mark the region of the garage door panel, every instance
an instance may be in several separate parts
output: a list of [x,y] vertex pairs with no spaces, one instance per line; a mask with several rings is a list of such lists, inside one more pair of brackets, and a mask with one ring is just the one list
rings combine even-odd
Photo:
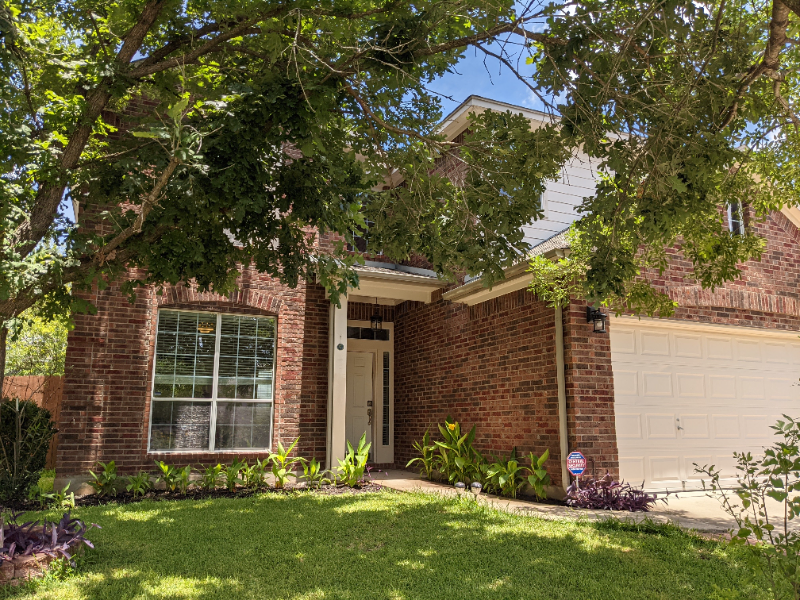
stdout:
[[736,359],[742,361],[760,363],[762,362],[761,345],[758,341],[751,341],[737,340],[735,344],[736,346]]
[[740,439],[740,434],[739,419],[738,415],[722,415],[716,414],[711,417],[713,435],[716,440],[725,440]]
[[624,479],[629,482],[637,483],[646,481],[647,477],[645,473],[645,458],[642,456],[621,456],[619,457],[620,471],[625,474]]
[[706,440],[710,438],[710,432],[709,419],[707,414],[681,414],[678,418],[680,419],[681,433],[682,437],[686,439],[702,440]]
[[667,439],[676,439],[675,414],[661,414],[647,414],[645,417],[647,437],[648,440]]
[[653,356],[670,356],[670,345],[668,333],[656,332],[641,332],[641,354]]
[[701,398],[706,396],[705,376],[700,373],[688,373],[682,372],[675,374],[677,385],[677,395],[686,398]]
[[641,415],[638,413],[620,413],[616,415],[618,438],[623,439],[632,439],[641,440],[642,438]]
[[621,475],[633,484],[644,479],[648,489],[698,489],[702,477],[694,472],[694,463],[717,465],[725,482],[732,482],[735,475],[734,451],[748,451],[758,454],[775,440],[770,426],[784,413],[800,416],[800,344],[782,333],[744,332],[743,328],[698,326],[690,330],[680,325],[651,325],[644,320],[619,326],[616,318],[611,325],[611,341],[615,388],[615,406]]
[[748,414],[743,416],[743,438],[750,440],[767,440],[772,433],[770,426],[777,421],[765,415],[758,415]]
[[677,483],[681,481],[680,457],[677,455],[672,455],[668,456],[653,456],[649,458],[650,476],[650,480],[654,483]]
[[636,353],[636,336],[634,330],[629,330],[627,331],[621,331],[613,336],[611,340],[611,352],[620,355],[628,354],[635,355]]
[[694,336],[677,334],[674,337],[675,356],[681,358],[702,358],[703,354],[702,345],[702,338],[698,336]]
[[724,338],[708,337],[706,341],[707,347],[707,358],[714,360],[729,360],[733,359],[733,349],[732,340]]
[[648,396],[658,396],[669,397],[673,396],[672,387],[672,378],[671,373],[646,371],[642,372],[643,390],[643,395]]
[[629,371],[619,370],[615,370],[614,375],[614,382],[615,390],[618,390],[621,395],[636,396],[639,394],[638,387],[638,372],[634,370]]
[[766,394],[766,380],[764,377],[744,376],[740,376],[738,379],[740,394],[743,399],[764,399]]
[[797,386],[797,379],[770,377],[767,385],[769,401],[782,403],[796,401],[800,393],[800,387]]

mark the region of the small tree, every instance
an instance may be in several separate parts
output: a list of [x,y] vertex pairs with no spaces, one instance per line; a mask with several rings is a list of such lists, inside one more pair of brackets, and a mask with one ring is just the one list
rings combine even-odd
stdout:
[[37,315],[30,315],[26,312],[21,315],[23,321],[20,327],[12,331],[7,342],[6,357],[6,376],[51,376],[64,374],[67,338],[70,325],[67,317],[58,316],[49,320]]
[[[783,414],[784,420],[780,420],[772,428],[783,439],[765,450],[763,458],[754,459],[750,453],[733,453],[737,463],[737,488],[732,491],[725,489],[720,482],[720,472],[714,465],[696,466],[696,472],[710,476],[709,488],[703,483],[720,501],[726,513],[735,519],[738,529],[731,531],[731,543],[744,545],[748,550],[753,566],[766,580],[774,599],[800,599],[800,534],[791,522],[800,514],[800,421]],[[770,506],[768,498],[777,503]]]
[[5,399],[0,402],[0,501],[18,500],[26,498],[31,487],[37,483],[41,472],[44,468],[51,439],[57,432],[49,411],[36,405],[35,402]]

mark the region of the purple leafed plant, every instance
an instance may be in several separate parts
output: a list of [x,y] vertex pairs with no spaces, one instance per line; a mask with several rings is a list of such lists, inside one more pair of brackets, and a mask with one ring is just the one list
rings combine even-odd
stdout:
[[101,526],[94,524],[87,526],[82,520],[70,518],[70,513],[65,513],[59,522],[52,521],[35,521],[18,524],[17,519],[20,513],[12,513],[7,523],[0,522],[0,562],[13,559],[18,556],[29,556],[35,553],[44,554],[52,558],[65,557],[74,567],[74,562],[71,553],[84,544],[94,549],[92,543],[84,537],[87,529]]
[[616,481],[607,473],[604,477],[597,479],[589,478],[581,479],[579,488],[574,481],[567,490],[566,502],[568,506],[587,509],[616,510],[622,510],[632,512],[647,512],[658,502],[655,494],[648,494],[624,482]]

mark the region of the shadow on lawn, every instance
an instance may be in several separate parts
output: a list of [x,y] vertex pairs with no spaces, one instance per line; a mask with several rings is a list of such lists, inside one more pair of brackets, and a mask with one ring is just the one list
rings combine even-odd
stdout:
[[293,497],[264,496],[232,500],[143,503],[138,505],[97,507],[80,511],[80,517],[103,524],[103,529],[92,537],[99,547],[77,577],[41,587],[35,597],[76,599],[171,598],[202,600],[234,598],[345,599],[360,600],[370,598],[435,600],[473,598],[714,598],[717,590],[740,590],[741,597],[758,598],[743,583],[746,573],[738,559],[715,543],[663,528],[640,534],[624,528],[548,522],[491,511],[471,503],[411,495],[377,494],[329,497],[300,494]]

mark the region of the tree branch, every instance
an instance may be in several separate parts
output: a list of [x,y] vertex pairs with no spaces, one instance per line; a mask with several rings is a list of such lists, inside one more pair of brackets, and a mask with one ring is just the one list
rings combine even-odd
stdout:
[[157,204],[160,197],[170,178],[181,161],[174,156],[159,177],[151,191],[144,200],[141,206],[140,211],[133,224],[121,232],[100,250],[93,260],[95,264],[101,265],[120,245],[132,236],[141,233],[144,223],[148,215]]
[[[94,124],[111,97],[106,88],[107,81],[105,80],[86,96],[86,109],[80,124],[72,134],[60,158],[58,166],[59,175],[57,183],[39,183],[39,189],[29,219],[19,226],[10,240],[23,258],[30,254],[46,233],[52,224],[65,191],[68,171],[75,168],[90,137]],[[139,20],[127,34],[116,58],[116,63],[127,65],[140,48],[147,33],[160,13],[167,0],[150,0],[143,9]]]

